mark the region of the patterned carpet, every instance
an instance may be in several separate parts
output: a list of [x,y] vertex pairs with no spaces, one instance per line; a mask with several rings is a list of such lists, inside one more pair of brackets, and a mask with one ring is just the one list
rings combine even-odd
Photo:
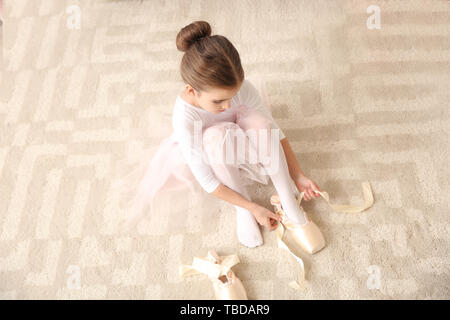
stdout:
[[[241,262],[232,269],[242,281],[250,299],[450,299],[449,149],[450,47],[450,1],[402,1],[320,0],[260,1],[154,0],[135,1],[67,0],[6,0],[2,37],[3,55],[0,92],[0,297],[4,299],[215,299],[212,287],[206,276],[196,275],[181,281],[177,266],[192,263],[193,256],[205,256],[208,249],[215,249],[220,255],[237,254]],[[180,28],[199,19],[209,21],[215,34],[225,35],[238,48],[247,78],[264,76],[272,103],[273,115],[289,139],[304,172],[329,194],[332,203],[357,204],[362,202],[361,181],[370,181],[375,199],[373,207],[359,214],[334,213],[322,197],[302,204],[323,232],[328,246],[312,257],[297,250],[305,263],[307,286],[298,292],[287,285],[296,278],[297,266],[291,256],[277,246],[275,233],[264,230],[264,245],[253,249],[238,244],[233,206],[204,192],[197,204],[169,197],[161,199],[160,215],[142,222],[134,232],[120,232],[124,210],[112,186],[140,157],[172,132],[170,119],[175,98],[183,86],[178,68],[182,53],[176,50],[175,37]],[[273,186],[255,184],[250,191],[255,201],[271,209],[268,197],[275,192]],[[380,8],[380,29],[369,28],[372,12],[367,8],[374,3]],[[121,167],[126,157],[127,168]]]

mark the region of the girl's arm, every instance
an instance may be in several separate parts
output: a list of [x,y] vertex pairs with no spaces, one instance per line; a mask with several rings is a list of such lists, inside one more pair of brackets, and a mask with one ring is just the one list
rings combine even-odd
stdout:
[[306,176],[302,170],[288,141],[287,138],[283,138],[280,142],[282,144],[288,166],[290,175],[294,182],[297,188],[300,192],[304,192],[304,199],[307,201],[320,196],[316,191],[321,191],[317,184]]
[[258,223],[266,227],[271,231],[276,229],[277,225],[274,220],[281,221],[280,217],[264,207],[259,205],[258,204],[247,199],[237,192],[228,187],[221,183],[212,193],[217,197],[230,203],[246,209],[254,216]]
[[237,192],[232,189],[221,183],[219,185],[212,193],[213,194],[219,198],[228,202],[246,209],[250,211],[251,213],[257,205],[257,204],[247,199]]
[[286,159],[288,165],[289,171],[291,178],[295,181],[302,176],[304,176],[304,174],[302,170],[288,141],[286,137],[279,142],[282,144]]

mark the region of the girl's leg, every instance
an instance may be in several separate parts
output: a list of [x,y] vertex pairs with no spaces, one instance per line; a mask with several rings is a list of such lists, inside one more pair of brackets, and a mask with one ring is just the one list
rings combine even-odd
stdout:
[[[266,171],[269,175],[279,196],[282,207],[288,218],[298,223],[302,224],[306,223],[305,218],[297,203],[294,191],[291,185],[292,182],[283,148],[277,137],[271,141],[271,121],[257,111],[242,105],[237,117],[237,124],[245,131],[253,129],[256,134],[247,134],[250,141],[254,146],[257,151],[259,157],[260,148],[262,147],[265,155],[271,160],[265,163],[261,162]],[[268,142],[263,148],[258,142],[263,140]],[[277,143],[279,148],[272,148],[271,143]]]
[[[204,149],[210,161],[210,164],[216,176],[223,184],[237,192],[247,199],[251,200],[240,176],[238,167],[236,163],[228,164],[224,158],[226,146],[230,143],[229,139],[234,136],[226,133],[226,129],[235,130],[243,130],[234,123],[230,122],[222,122],[206,129],[203,134],[203,143]],[[246,246],[251,248],[264,244],[259,225],[251,213],[247,209],[234,205],[236,210],[237,230],[237,235],[240,242]]]
[[306,223],[306,221],[303,213],[299,207],[290,183],[291,179],[286,159],[283,148],[279,141],[278,164],[278,169],[275,173],[270,175],[272,181],[276,189],[279,196],[282,207],[288,218],[300,224]]

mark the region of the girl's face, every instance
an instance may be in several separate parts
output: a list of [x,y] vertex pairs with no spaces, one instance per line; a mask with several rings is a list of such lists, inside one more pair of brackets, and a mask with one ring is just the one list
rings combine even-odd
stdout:
[[188,83],[186,86],[186,91],[187,95],[191,98],[194,106],[201,108],[212,113],[217,114],[226,110],[230,108],[230,103],[231,99],[239,90],[243,82],[240,82],[236,87],[232,88],[210,88],[206,91],[199,92],[191,87]]

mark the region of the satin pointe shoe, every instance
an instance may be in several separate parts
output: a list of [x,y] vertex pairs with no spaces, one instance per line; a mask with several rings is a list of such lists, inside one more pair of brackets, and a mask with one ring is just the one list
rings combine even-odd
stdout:
[[[246,292],[241,281],[230,268],[225,274],[218,277],[210,278],[212,280],[213,286],[215,293],[216,299],[221,300],[247,300]],[[219,257],[215,251],[211,250],[208,253],[208,258],[216,264],[222,264],[223,262],[222,258]]]
[[275,212],[281,216],[282,220],[281,222],[284,226],[292,235],[296,243],[305,251],[310,254],[316,253],[325,247],[325,240],[322,233],[318,227],[308,216],[304,210],[300,205],[301,200],[303,195],[303,192],[300,196],[296,196],[300,210],[304,215],[306,223],[302,224],[295,223],[287,217],[282,208],[278,195],[273,195],[270,200],[271,204],[274,206]]
[[179,271],[180,274],[183,278],[188,275],[200,273],[207,274],[212,283],[215,294],[216,300],[248,300],[245,289],[240,279],[235,274],[230,268],[239,263],[239,259],[237,255],[230,255],[221,257],[213,250],[209,250],[207,257],[203,258],[195,257],[192,266],[184,265],[180,266]]

